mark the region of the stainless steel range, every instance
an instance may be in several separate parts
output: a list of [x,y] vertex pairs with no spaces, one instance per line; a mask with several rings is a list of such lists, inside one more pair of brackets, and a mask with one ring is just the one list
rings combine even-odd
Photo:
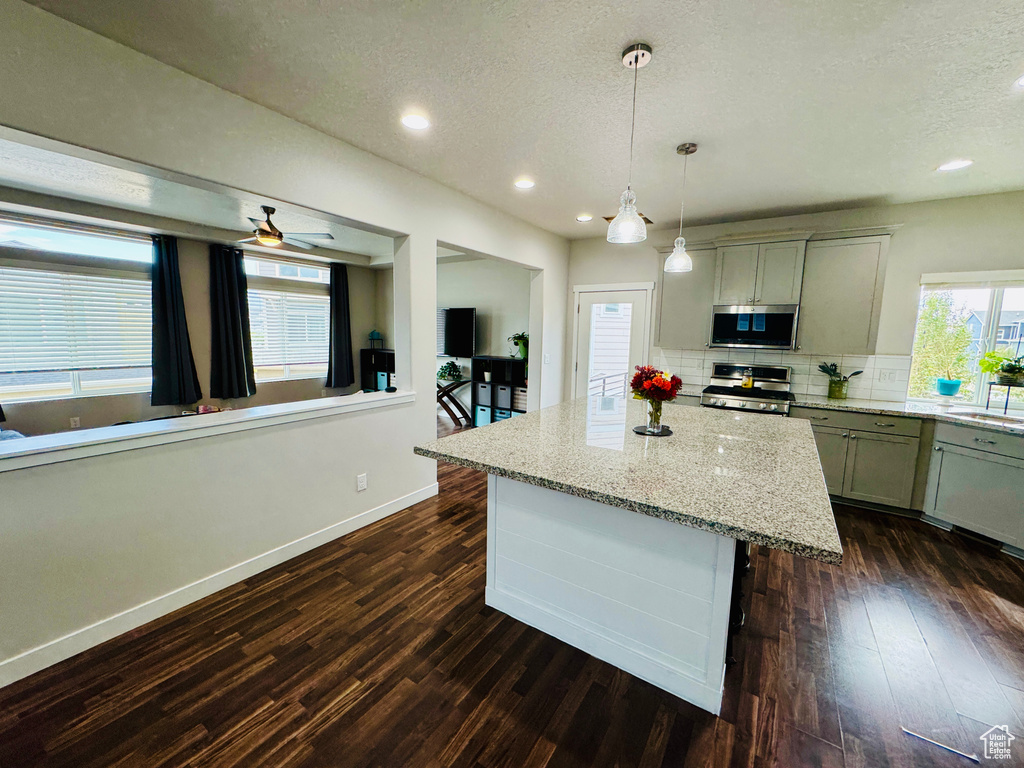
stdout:
[[[787,416],[794,397],[790,391],[791,369],[785,366],[746,365],[735,363],[714,363],[710,385],[702,391],[700,406],[738,410],[751,410]],[[746,376],[752,377],[753,387],[742,387],[741,383]]]

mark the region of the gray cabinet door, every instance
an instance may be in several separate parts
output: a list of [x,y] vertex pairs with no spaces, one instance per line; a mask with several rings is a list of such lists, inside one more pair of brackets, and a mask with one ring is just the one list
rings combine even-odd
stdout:
[[875,349],[885,258],[889,240],[887,236],[808,242],[805,259],[797,342],[802,353],[855,354],[873,354]]
[[1024,461],[944,443],[937,443],[933,452],[925,504],[925,513],[1014,546],[1024,546]]
[[790,242],[764,243],[759,246],[754,300],[755,304],[769,305],[776,304],[797,304],[800,300],[805,258],[806,241],[792,241]]
[[717,248],[717,261],[714,303],[720,305],[744,305],[753,303],[757,270],[759,244],[730,245]]
[[910,508],[919,444],[919,438],[863,432],[850,432],[842,496],[849,498],[905,508]]
[[658,313],[658,330],[655,345],[668,349],[699,350],[704,348],[709,340],[712,309],[711,297],[714,291],[716,268],[716,253],[714,249],[688,251],[693,261],[693,270],[688,273],[665,273],[659,270]]
[[839,496],[843,495],[843,485],[846,471],[848,442],[848,432],[841,428],[812,426],[820,462],[829,494]]

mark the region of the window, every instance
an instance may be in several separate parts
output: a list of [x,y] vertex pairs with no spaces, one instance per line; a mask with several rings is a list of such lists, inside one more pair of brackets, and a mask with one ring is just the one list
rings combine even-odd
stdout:
[[146,264],[152,260],[152,246],[147,238],[124,237],[40,225],[29,221],[0,220],[0,401],[34,400],[148,390],[151,385],[151,286]]
[[328,363],[330,310],[329,293],[329,269],[311,265],[299,265],[254,258],[246,256],[244,262],[249,285],[248,292],[251,337],[256,378],[260,381],[321,377],[327,374]]
[[[977,361],[987,352],[994,351],[1013,357],[1024,355],[1024,280],[1019,285],[1009,282],[990,284],[926,284],[922,290],[916,329],[908,395],[912,399],[937,400],[935,384],[937,377],[959,379],[963,382],[956,400],[966,404],[985,405],[989,392],[990,375],[980,372]],[[1010,393],[1010,407],[1024,407],[1024,390],[1014,388]],[[1002,405],[1006,397],[1006,389],[993,388],[992,399]]]

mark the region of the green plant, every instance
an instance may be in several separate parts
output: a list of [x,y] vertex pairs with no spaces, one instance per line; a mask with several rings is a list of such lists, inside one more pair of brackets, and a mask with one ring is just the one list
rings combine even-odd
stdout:
[[454,361],[448,361],[437,371],[437,378],[458,381],[462,380],[462,372],[461,367]]
[[853,377],[862,374],[862,370],[855,371],[845,376],[841,372],[837,363],[823,363],[818,365],[818,370],[826,374],[831,381],[848,381]]
[[515,344],[524,343],[528,343],[529,337],[528,332],[518,332],[509,337],[508,336],[508,341]]
[[979,361],[979,366],[980,370],[991,375],[1006,375],[1015,376],[1024,373],[1024,355],[1015,358],[999,351],[992,351],[985,354]]

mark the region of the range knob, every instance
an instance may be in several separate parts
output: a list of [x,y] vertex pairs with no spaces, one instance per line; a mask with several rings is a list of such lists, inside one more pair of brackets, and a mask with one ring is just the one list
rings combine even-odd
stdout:
[[739,404],[738,402],[738,407],[743,408],[747,407],[747,403],[745,402],[740,402]]
[[759,409],[763,411],[768,409],[768,404],[764,403],[760,403],[758,407],[759,407]]
[[770,410],[773,411],[778,411],[778,406],[777,404],[773,404],[770,406]]

